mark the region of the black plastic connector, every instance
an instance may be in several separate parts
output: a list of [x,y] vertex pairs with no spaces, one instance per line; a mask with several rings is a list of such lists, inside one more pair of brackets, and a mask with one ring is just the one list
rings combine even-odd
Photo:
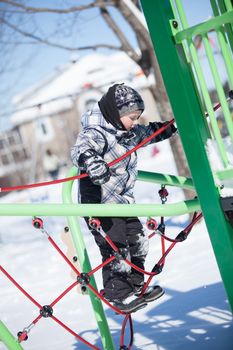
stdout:
[[188,233],[184,231],[182,231],[177,235],[176,240],[181,242],[185,240],[186,240],[186,239],[188,235]]
[[165,224],[159,224],[157,230],[161,232],[161,234],[165,234]]
[[77,281],[83,286],[85,286],[89,284],[90,280],[90,275],[89,277],[88,273],[81,273],[80,276],[77,277]]
[[53,314],[53,310],[51,306],[49,305],[45,305],[41,308],[43,309],[40,309],[40,315],[45,318],[51,317]]
[[163,265],[159,265],[157,264],[153,267],[152,272],[156,272],[157,274],[161,273],[163,269]]

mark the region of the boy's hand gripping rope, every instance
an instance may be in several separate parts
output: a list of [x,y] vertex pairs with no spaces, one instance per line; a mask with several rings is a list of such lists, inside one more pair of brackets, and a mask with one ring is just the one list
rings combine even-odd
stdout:
[[[88,174],[84,174],[78,175],[61,179],[31,184],[19,186],[7,187],[0,188],[0,192],[7,192],[19,190],[32,188],[44,186],[52,185],[69,181],[83,178],[88,177]],[[164,131],[176,121],[173,119],[163,126],[148,137],[141,142],[131,150],[130,150],[120,157],[116,159],[109,163],[108,164],[109,168],[126,158],[137,150],[144,145]]]
[[[88,176],[87,174],[80,174],[82,175],[77,175],[75,176],[62,179],[60,179],[38,183],[31,184],[19,186],[5,187],[0,188],[0,192],[8,192],[18,190],[27,189],[37,187],[46,186],[61,183],[78,179],[84,178]],[[122,156],[107,164],[110,167],[114,165],[124,159],[144,145],[152,139],[157,136],[164,131],[171,125],[174,124],[175,120],[173,119],[169,121],[169,122],[140,143],[131,150],[127,152]],[[229,90],[228,96],[226,100],[227,102],[231,100],[233,100],[233,90]],[[213,108],[214,111],[218,110],[221,106],[220,102],[218,102]],[[207,118],[209,116],[207,112],[206,111],[205,115]]]

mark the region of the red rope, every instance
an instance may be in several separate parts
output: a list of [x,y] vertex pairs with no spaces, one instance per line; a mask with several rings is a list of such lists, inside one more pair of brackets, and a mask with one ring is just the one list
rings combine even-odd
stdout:
[[132,319],[131,314],[129,314],[125,316],[122,326],[120,340],[120,347],[123,347],[124,345],[125,330],[127,323],[128,322],[129,322],[130,328],[130,341],[128,346],[127,347],[128,350],[130,350],[132,345],[133,345],[133,335],[134,335]]
[[91,270],[88,274],[90,276],[94,274],[94,273],[108,264],[112,261],[116,259],[116,257],[115,256],[111,256],[111,257],[107,259],[102,263],[95,268]]
[[[43,307],[17,283],[15,279],[1,266],[0,265],[0,269],[13,284],[33,303],[41,310]],[[54,316],[52,314],[51,318],[69,332],[81,341],[93,349],[97,350],[101,350],[100,349],[91,344],[80,336],[59,320]],[[76,285],[79,283],[75,282],[70,286],[58,297],[50,304],[51,308],[53,306]],[[39,315],[32,323],[35,325],[43,316]]]
[[72,330],[57,318],[55,316],[51,316],[52,319],[56,322],[62,327],[65,329],[71,334],[75,337],[79,339],[82,342],[87,345],[91,348],[95,350],[101,350],[101,349],[93,345],[80,336]]
[[[121,345],[123,346],[125,329],[128,319],[130,324],[130,342],[128,349],[130,350],[133,343],[133,327],[131,315],[127,315],[108,302],[98,291],[89,284],[86,284],[88,288],[106,304],[115,311],[125,316],[125,318],[122,326],[121,337]],[[165,262],[165,258],[175,245],[177,243],[182,241],[177,239],[173,240],[164,235],[161,237],[162,251],[162,256],[156,265],[163,267]],[[88,175],[86,174],[80,175],[64,179],[28,185],[1,189],[3,192],[16,190],[53,184],[72,180],[85,177]],[[175,121],[171,120],[167,125],[161,128],[149,137],[144,140],[131,150],[122,156],[107,165],[112,166],[125,158],[148,142],[154,137],[163,131]],[[152,279],[159,272],[148,272],[131,263],[128,259],[124,259],[131,267],[144,274],[149,276],[147,281],[140,296],[142,295]],[[85,340],[73,331],[54,316],[50,316],[65,329],[88,346],[94,349],[99,350],[99,349]],[[76,273],[80,277],[80,273],[61,250],[52,238],[48,236],[49,241],[68,264]],[[11,276],[0,266],[1,270],[16,286],[26,296],[37,306],[42,310],[42,306],[33,299]],[[49,305],[52,307],[57,303],[72,289],[80,282],[76,281],[70,286]],[[192,222],[183,231],[188,235],[195,223],[201,218],[202,214],[198,216],[195,212]],[[109,263],[117,257],[113,256],[104,262],[88,273],[89,276],[93,275],[98,270]],[[105,239],[115,252],[119,253],[119,250],[109,237],[106,234]],[[173,242],[165,252],[165,245],[164,238]],[[37,323],[42,316],[40,314],[32,323]],[[153,236],[153,232],[149,237],[150,238]],[[161,218],[161,223],[163,223],[163,218]]]
[[[99,298],[107,305],[116,312],[125,316],[125,318],[122,326],[120,343],[122,347],[124,343],[124,335],[126,326],[128,321],[130,325],[130,342],[128,346],[128,350],[130,350],[133,343],[133,326],[132,322],[131,315],[127,315],[113,305],[108,302],[97,290],[89,284],[86,286]],[[17,288],[30,300],[41,310],[43,308],[30,294],[26,292],[6,270],[0,265],[0,269]],[[100,350],[100,349],[91,344],[80,336],[59,320],[54,316],[52,314],[51,318],[69,332],[81,341],[93,349]],[[52,238],[51,236],[47,236],[49,241],[68,264],[77,274],[78,276],[82,276],[80,273],[65,255]],[[126,261],[130,266],[143,273],[149,275],[148,279],[144,286],[140,296],[142,296],[147,287],[150,283],[152,279],[159,272],[148,272],[141,269],[126,259]],[[166,251],[162,251],[162,256],[155,266],[159,266],[163,267],[165,258],[178,242],[181,242],[181,240],[174,240],[170,246],[168,247]],[[56,304],[71,290],[80,282],[76,281],[62,292],[50,305],[51,308]],[[197,215],[195,212],[193,218],[191,222],[183,231],[188,236],[195,223],[202,217],[202,214]],[[104,262],[88,273],[89,277],[93,274],[98,270],[109,263],[117,257],[113,256]],[[106,235],[106,240],[115,251],[119,253],[119,250],[111,240],[109,236]],[[35,324],[43,317],[40,315],[31,323]]]
[[60,301],[64,296],[78,284],[78,281],[75,282],[71,285],[56,298],[50,305],[52,307]]
[[35,325],[42,317],[42,315],[40,315],[33,321],[31,322]]
[[0,269],[3,273],[24,295],[35,305],[40,309],[43,307],[28,293],[22,288],[24,287],[21,287],[11,275],[0,265]]
[[[53,245],[56,250],[63,258],[68,264],[77,274],[79,276],[81,276],[80,272],[76,269],[76,268],[70,261],[58,246],[51,236],[49,234],[48,239],[52,245]],[[96,290],[89,284],[85,285],[98,297],[107,305],[116,312],[120,314],[125,315],[125,313],[124,313],[111,304]],[[114,255],[108,259],[94,269],[89,272],[87,276],[90,276],[99,269],[104,266],[111,262],[111,261],[115,259]],[[56,300],[57,303],[70,289],[71,289],[80,282],[75,282],[62,293]],[[54,302],[50,305],[50,306],[54,305]],[[115,246],[114,244],[113,242],[113,246]]]
[[80,272],[78,270],[70,261],[67,257],[62,251],[56,243],[52,238],[51,236],[48,236],[48,239],[50,242],[63,258],[72,269],[78,276],[80,276]]
[[110,304],[111,303],[106,300],[108,299],[106,299],[93,287],[89,284],[88,285],[88,286],[93,293],[97,296],[107,305],[116,312],[120,314],[125,315],[125,313],[115,307],[114,305]]
[[[7,187],[0,188],[0,192],[7,192],[19,190],[32,188],[44,186],[52,185],[69,181],[73,180],[78,179],[84,178],[88,176],[88,174],[80,174],[82,175],[78,175],[62,179],[58,179],[56,180],[37,183],[19,186]],[[120,157],[116,159],[109,163],[108,164],[109,168],[110,167],[121,161],[130,155],[158,135],[164,131],[171,125],[175,122],[173,118],[172,120],[155,132],[141,142],[131,150],[130,150]]]

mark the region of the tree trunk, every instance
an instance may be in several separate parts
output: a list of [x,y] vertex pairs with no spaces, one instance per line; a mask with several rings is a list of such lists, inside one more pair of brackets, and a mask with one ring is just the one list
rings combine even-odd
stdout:
[[[118,9],[126,20],[132,27],[137,35],[144,43],[143,47],[147,47],[150,64],[155,76],[156,85],[150,88],[152,94],[156,102],[159,114],[162,121],[166,121],[174,118],[161,73],[158,62],[156,57],[151,39],[149,33],[147,29],[129,9],[125,4],[124,1],[118,1],[117,4]],[[184,176],[190,176],[190,173],[185,154],[179,137],[172,137],[170,140],[169,139],[172,151],[176,164],[179,175]],[[186,199],[193,198],[193,192],[189,191],[184,191]],[[139,60],[138,64],[143,68]],[[138,42],[140,45],[140,40]]]

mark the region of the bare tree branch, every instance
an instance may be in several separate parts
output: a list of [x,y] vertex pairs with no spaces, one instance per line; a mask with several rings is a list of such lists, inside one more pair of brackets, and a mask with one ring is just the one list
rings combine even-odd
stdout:
[[51,42],[46,39],[41,38],[33,34],[20,29],[16,26],[10,23],[4,19],[1,19],[0,22],[1,22],[15,31],[26,37],[27,37],[31,38],[40,43],[66,50],[71,51],[90,50],[95,50],[101,48],[107,48],[113,50],[122,50],[121,47],[113,46],[115,45],[105,44],[98,44],[89,46],[77,47],[71,47]]
[[99,3],[93,2],[87,5],[75,6],[66,9],[46,8],[37,8],[25,5],[14,1],[8,0],[0,0],[0,3],[5,3],[12,6],[20,8],[29,13],[55,13],[64,14],[81,11],[102,6],[111,6],[115,5],[115,1],[114,0],[110,1],[106,1],[104,0]]
[[130,44],[125,36],[116,23],[112,18],[110,15],[109,11],[105,8],[101,7],[100,12],[101,10],[101,15],[102,15],[106,22],[116,35],[120,41],[122,45],[122,50],[126,52],[135,62],[138,62],[140,59],[140,55],[137,54],[134,49]]

